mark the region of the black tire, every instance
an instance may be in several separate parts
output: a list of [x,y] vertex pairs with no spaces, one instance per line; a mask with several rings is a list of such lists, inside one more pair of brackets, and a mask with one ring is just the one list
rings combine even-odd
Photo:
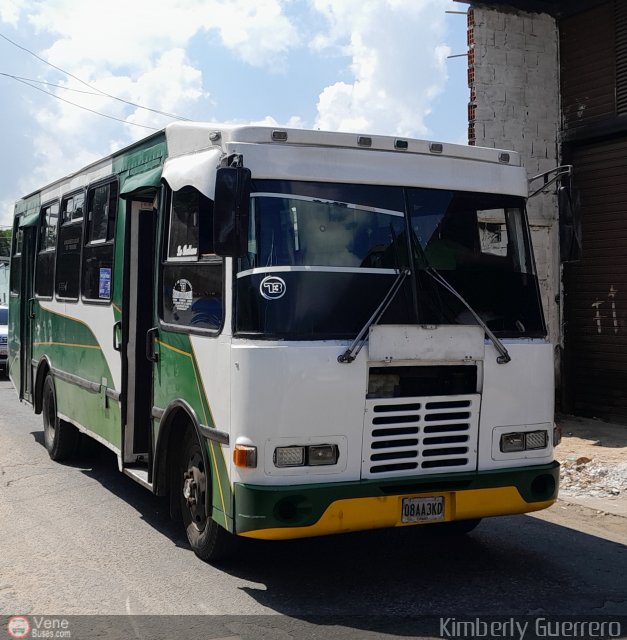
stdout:
[[76,452],[80,434],[74,426],[58,418],[57,410],[56,393],[52,376],[48,374],[45,379],[43,386],[42,397],[42,412],[44,428],[44,435],[45,445],[51,459],[55,461],[61,461],[72,457]]
[[478,526],[481,521],[481,517],[476,519],[461,520],[448,522],[436,523],[428,525],[424,528],[430,535],[447,537],[448,536],[460,536],[471,532]]
[[189,543],[195,554],[204,561],[213,562],[228,559],[236,549],[236,537],[214,521],[210,516],[212,503],[211,486],[211,469],[206,468],[206,459],[203,455],[200,443],[194,429],[189,425],[185,432],[181,445],[178,471],[174,489],[180,497],[181,515]]

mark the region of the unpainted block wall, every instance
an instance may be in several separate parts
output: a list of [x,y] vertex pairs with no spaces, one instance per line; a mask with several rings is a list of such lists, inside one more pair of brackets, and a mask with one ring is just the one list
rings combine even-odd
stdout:
[[[473,2],[468,14],[469,82],[471,97],[469,108],[469,144],[509,149],[519,152],[530,177],[558,166],[559,94],[558,35],[555,21],[550,15],[513,11],[494,10]],[[552,343],[558,345],[561,341],[561,317],[559,305],[560,281],[557,199],[553,188],[549,193],[539,195],[529,201],[528,210],[545,314]]]

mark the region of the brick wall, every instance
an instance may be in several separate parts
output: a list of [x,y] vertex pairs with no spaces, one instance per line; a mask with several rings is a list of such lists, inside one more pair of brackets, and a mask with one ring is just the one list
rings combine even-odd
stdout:
[[[474,2],[468,13],[468,31],[469,61],[468,78],[470,90],[469,115],[469,144],[509,149],[519,152],[530,177],[558,166],[559,93],[558,35],[555,20],[549,15],[515,11],[493,10]],[[561,344],[561,312],[556,298],[560,293],[560,273],[557,216],[557,200],[553,192],[539,195],[529,201],[528,210],[545,314],[552,344]]]

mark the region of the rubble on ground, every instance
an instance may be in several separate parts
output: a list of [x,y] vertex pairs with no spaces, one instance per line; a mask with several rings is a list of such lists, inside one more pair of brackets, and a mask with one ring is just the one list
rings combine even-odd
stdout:
[[560,484],[560,492],[572,496],[602,498],[623,495],[627,495],[627,463],[609,464],[602,462],[596,462],[593,457],[581,456],[579,457],[562,461]]

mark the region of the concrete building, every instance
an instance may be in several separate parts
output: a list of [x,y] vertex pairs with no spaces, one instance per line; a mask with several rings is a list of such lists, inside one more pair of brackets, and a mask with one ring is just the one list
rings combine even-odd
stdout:
[[521,152],[530,177],[562,164],[574,164],[573,182],[581,204],[579,208],[583,249],[579,261],[566,263],[565,247],[560,251],[560,237],[570,224],[568,209],[560,209],[555,187],[529,201],[529,213],[545,311],[551,340],[555,344],[560,408],[574,413],[627,422],[627,0],[457,0],[468,4],[469,144],[508,148]]

